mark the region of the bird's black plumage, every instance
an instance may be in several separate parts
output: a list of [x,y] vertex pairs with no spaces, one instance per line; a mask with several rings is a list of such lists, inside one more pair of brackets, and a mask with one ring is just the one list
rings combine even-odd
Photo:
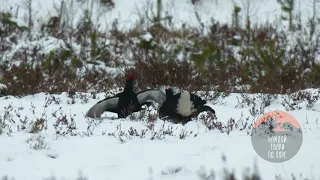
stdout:
[[118,118],[124,118],[133,113],[141,110],[141,106],[139,102],[136,94],[133,89],[134,77],[135,76],[129,76],[126,82],[125,88],[124,88],[123,92],[118,95],[119,98],[118,101],[116,108],[118,114]]
[[160,118],[167,117],[172,117],[176,114],[177,115],[174,110],[174,105],[175,99],[178,99],[174,97],[173,92],[171,88],[167,88],[165,89],[166,95],[166,99],[164,103],[163,101],[163,103],[159,109],[159,116]]
[[176,123],[182,123],[187,119],[180,114],[177,111],[178,102],[181,95],[181,93],[175,94],[174,96],[172,89],[170,88],[166,88],[166,100],[162,105],[159,110],[159,116],[161,119],[173,121],[171,122]]
[[118,118],[124,118],[134,112],[137,112],[141,110],[141,106],[146,105],[153,105],[151,99],[157,103],[162,104],[166,97],[162,91],[158,89],[150,89],[142,91],[136,94],[133,90],[134,77],[130,75],[127,80],[126,85],[123,92],[119,93],[112,97],[109,97],[100,101],[90,108],[88,112],[87,111],[87,116],[93,118],[99,117],[106,111],[113,112],[118,114]]
[[172,89],[168,88],[166,90],[166,96],[167,96],[166,100],[160,108],[159,113],[160,118],[164,118],[166,117],[170,119],[175,123],[180,123],[184,124],[192,120],[190,119],[196,117],[200,114],[200,113],[205,111],[209,111],[215,114],[215,111],[210,107],[206,105],[207,101],[194,94],[190,93],[187,91],[173,95]]

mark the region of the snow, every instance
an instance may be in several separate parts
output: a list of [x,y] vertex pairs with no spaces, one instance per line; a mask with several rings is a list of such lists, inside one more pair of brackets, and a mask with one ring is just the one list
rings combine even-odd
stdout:
[[[75,99],[68,97],[67,93],[53,96],[42,93],[19,98],[10,96],[0,97],[0,133],[0,143],[0,177],[7,175],[16,179],[33,179],[38,180],[53,176],[59,178],[75,179],[81,174],[89,179],[132,179],[136,180],[147,179],[159,179],[192,180],[199,179],[198,174],[204,171],[208,173],[214,169],[217,178],[221,179],[223,167],[227,167],[230,171],[235,170],[237,178],[241,176],[248,166],[252,170],[256,164],[263,179],[274,179],[276,174],[280,174],[283,179],[290,179],[292,172],[296,177],[301,175],[311,179],[320,177],[320,153],[320,133],[318,122],[320,115],[320,100],[310,104],[303,100],[291,107],[282,104],[285,100],[293,103],[292,96],[280,96],[273,98],[270,105],[266,107],[264,112],[275,110],[280,110],[288,112],[297,119],[303,128],[303,143],[297,155],[289,161],[282,163],[270,163],[259,157],[252,147],[251,140],[246,131],[234,130],[229,134],[214,130],[210,130],[199,120],[188,123],[184,126],[167,122],[157,119],[154,125],[154,129],[149,129],[152,125],[145,120],[115,119],[115,113],[105,113],[104,119],[92,121],[83,117],[88,109],[105,96],[104,94],[97,94],[98,99],[93,99],[92,95],[79,93]],[[199,15],[201,23],[209,26],[212,18],[221,23],[231,24],[233,5],[241,6],[240,19],[243,26],[245,22],[246,12],[249,12],[252,24],[269,22],[287,26],[287,21],[280,21],[281,9],[276,0],[206,0],[194,7],[189,0],[163,0],[163,16],[167,13],[173,17],[172,23],[175,28],[180,28],[185,24],[192,27],[199,27],[200,23],[195,15]],[[76,27],[85,9],[92,10],[92,20],[95,26],[103,32],[111,28],[111,23],[118,19],[119,29],[125,31],[142,21],[140,15],[148,14],[152,20],[152,10],[155,12],[156,2],[147,0],[114,0],[116,6],[110,11],[100,5],[98,0],[77,1],[73,0],[67,0],[65,6],[63,17],[68,26]],[[255,121],[259,115],[252,113],[252,108],[258,109],[264,105],[258,95],[251,95],[256,97],[256,104],[248,105],[240,102],[245,94],[232,94],[228,97],[208,102],[216,110],[218,120],[226,124],[231,117],[236,120],[248,118],[249,122]],[[32,34],[38,35],[42,24],[47,23],[52,16],[57,16],[60,11],[61,0],[32,0],[32,13],[33,27]],[[41,53],[47,53],[61,47],[66,48],[66,42],[54,37],[40,37],[33,40],[19,39],[10,52],[5,53],[4,57],[13,57],[14,53],[24,48],[31,49],[39,47]],[[17,24],[28,26],[28,9],[24,0],[1,0],[0,11],[11,11]],[[302,23],[312,16],[312,3],[308,1],[303,3],[299,0],[295,14],[301,12]],[[28,133],[32,130],[29,123],[44,119],[48,127],[37,133]],[[60,124],[55,128],[55,123],[66,120],[77,128],[67,135],[57,135],[57,131],[67,132],[67,125]],[[121,68],[113,67],[105,67],[102,62],[96,61],[98,68],[106,68],[114,74],[120,73]],[[122,130],[127,133],[131,129],[136,129],[139,134],[146,131],[145,135],[141,137],[132,135],[120,136]],[[172,128],[172,135],[164,135],[152,140],[155,133],[161,134]],[[151,34],[146,32],[142,39],[149,41],[153,38]],[[182,132],[194,132],[183,139],[178,138]],[[71,44],[74,51],[80,52],[79,44]],[[320,63],[320,53],[315,51],[316,63]],[[289,38],[295,45],[294,34],[288,33]],[[25,126],[25,131],[18,130],[18,126]],[[308,89],[314,93],[319,96],[319,91]],[[105,45],[111,44],[111,40],[106,40]],[[0,90],[7,87],[0,83]],[[26,116],[28,123],[21,123]],[[46,101],[52,101],[45,109]],[[226,163],[222,159],[222,155],[226,156]],[[97,66],[88,64],[89,69]],[[3,126],[4,120],[10,126]],[[145,28],[147,24],[142,24],[140,28]],[[242,38],[237,35],[235,39]],[[56,117],[52,116],[55,111]]]
[[[241,8],[239,15],[244,24],[246,15],[250,16],[252,24],[259,23],[259,24],[269,22],[278,22],[282,13],[279,3],[275,0],[226,0],[222,1],[218,0],[211,0],[203,1],[195,6],[191,4],[191,1],[183,0],[162,0],[163,7],[162,16],[168,14],[173,16],[172,22],[175,27],[180,27],[184,24],[194,27],[199,27],[199,22],[195,14],[196,13],[199,15],[200,21],[205,24],[210,24],[212,18],[219,22],[231,24],[232,20],[231,16],[235,5]],[[83,16],[83,11],[86,9],[95,9],[92,12],[92,19],[96,26],[103,30],[111,28],[111,23],[117,19],[121,30],[126,30],[136,24],[141,19],[141,15],[148,14],[152,19],[152,14],[156,12],[156,1],[148,0],[114,0],[115,6],[112,10],[108,10],[108,8],[100,4],[98,0],[93,0],[79,1],[71,0],[69,1],[64,1],[66,10],[64,16],[69,18],[67,21],[71,26],[76,27],[77,23]],[[59,8],[61,5],[62,0],[48,0],[44,1],[40,0],[32,0],[32,17],[34,24],[34,28],[39,30],[41,24],[49,21],[49,16],[56,16],[60,13]],[[1,10],[11,11],[19,21],[21,25],[27,25],[28,11],[25,1],[21,0],[2,0],[4,1],[0,9]],[[296,13],[301,13],[302,22],[306,22],[307,19],[312,16],[312,1],[301,3],[300,0],[296,2]]]
[[151,40],[152,40],[153,36],[148,32],[142,36],[142,40],[144,40],[148,42]]
[[0,82],[0,90],[4,90],[8,88],[7,87],[5,84],[1,84]]
[[[31,37],[24,37],[18,38],[17,43],[8,42],[8,51],[4,51],[0,60],[1,62],[14,59],[14,63],[10,61],[9,66],[21,64],[22,59],[16,54],[27,52],[31,54],[35,50],[39,50],[39,54],[43,53],[47,54],[51,51],[60,49],[69,50],[76,56],[82,53],[93,61],[100,61],[104,58],[100,56],[94,57],[89,57],[90,51],[81,50],[82,46],[73,39],[64,38],[63,40],[55,37],[46,36],[41,30],[41,26],[49,24],[50,18],[57,16],[62,16],[62,20],[60,25],[64,27],[69,35],[73,28],[77,28],[84,18],[85,10],[89,10],[89,15],[94,27],[102,33],[109,33],[115,21],[117,22],[119,31],[128,31],[131,27],[141,28],[141,30],[147,30],[156,13],[156,1],[150,0],[114,0],[115,4],[114,8],[110,10],[107,6],[101,5],[100,0],[70,0],[66,1],[60,0],[2,0],[2,6],[0,6],[0,11],[6,11],[11,12],[18,24],[27,26],[29,17],[31,15],[32,23]],[[244,26],[246,22],[246,16],[250,16],[250,21],[252,25],[265,23],[274,24],[279,31],[287,30],[288,22],[280,19],[283,14],[280,6],[277,0],[207,0],[201,1],[196,5],[192,5],[191,0],[162,0],[162,17],[168,16],[172,17],[171,23],[163,21],[162,23],[172,29],[180,29],[192,27],[199,28],[204,25],[204,34],[209,29],[208,26],[212,25],[212,20],[222,23],[232,24],[232,14],[234,6],[238,6],[242,9],[239,13],[239,20],[240,26]],[[107,36],[108,38],[101,39],[106,45],[112,56],[116,56],[119,62],[125,62],[126,66],[133,63],[129,62],[133,53],[128,47],[126,52],[122,53],[120,48],[111,48],[115,46],[111,36]],[[294,17],[300,14],[303,27],[308,26],[307,20],[312,16],[313,9],[311,1],[302,3],[300,0],[295,3]],[[305,38],[309,37],[308,32],[288,33],[288,51],[292,49],[297,44],[296,37]],[[189,60],[188,56],[180,52],[175,58],[181,61]],[[173,47],[172,43],[168,44],[159,43],[159,45],[170,51]],[[111,73],[118,74],[118,70],[105,64],[100,66],[104,68],[111,68]],[[319,64],[319,50],[314,50],[315,63]],[[152,37],[150,33],[146,32],[142,39],[150,41]],[[235,57],[240,57],[237,53],[240,49],[239,47],[234,47]],[[310,44],[306,44],[304,47],[313,47],[315,41],[311,41]],[[28,4],[25,2],[31,2],[32,10],[31,14],[29,12]],[[184,47],[193,46],[187,42],[181,42]],[[87,61],[81,60],[84,66],[87,66]],[[64,59],[64,62],[68,62],[72,59]],[[136,40],[132,40],[135,44],[140,41]],[[242,38],[237,35],[235,39]],[[90,65],[86,69],[92,69]],[[314,35],[313,40],[318,36]],[[121,72],[124,68],[119,68]],[[171,39],[175,41],[180,39]],[[152,45],[156,44],[152,41]]]
[[[298,120],[303,130],[303,143],[297,155],[287,162],[281,163],[271,163],[264,160],[257,155],[252,146],[250,137],[246,131],[232,130],[229,135],[218,130],[208,130],[201,121],[197,120],[188,123],[184,126],[180,124],[174,124],[158,119],[154,125],[154,130],[147,131],[144,137],[134,136],[120,136],[120,129],[125,132],[133,128],[139,133],[148,128],[148,124],[145,120],[139,121],[128,119],[113,119],[117,114],[105,112],[104,119],[94,121],[96,125],[88,127],[89,120],[84,117],[85,112],[98,101],[106,96],[102,93],[97,95],[97,99],[92,99],[91,94],[78,93],[74,99],[74,104],[70,104],[73,100],[65,93],[58,95],[48,95],[41,93],[21,98],[17,98],[10,96],[0,98],[0,111],[1,119],[4,119],[5,107],[11,105],[14,110],[5,116],[11,118],[16,122],[10,122],[11,134],[6,127],[0,137],[1,146],[0,151],[0,177],[5,175],[19,179],[43,179],[52,176],[59,178],[75,179],[80,174],[90,179],[145,179],[149,178],[156,179],[199,179],[198,175],[200,171],[207,171],[214,170],[218,179],[221,179],[223,167],[227,167],[230,171],[235,170],[237,177],[241,177],[247,166],[252,172],[255,162],[263,179],[273,179],[277,173],[284,179],[290,178],[292,173],[296,176],[301,176],[311,178],[320,176],[319,168],[320,168],[319,156],[320,147],[318,142],[320,138],[320,131],[317,123],[320,116],[320,101],[315,102],[312,109],[308,110],[306,102],[302,101],[297,104],[301,109],[288,111],[281,104],[285,98],[284,94],[271,100],[271,104],[265,108],[265,112],[276,110],[286,111]],[[251,115],[250,110],[253,106],[257,108],[261,107],[261,94],[249,95],[249,98],[256,98],[255,105],[239,104],[243,95],[239,94],[231,94],[230,96],[214,101],[209,101],[209,105],[216,110],[218,121],[226,123],[231,117],[236,120],[249,118],[249,122],[256,120],[259,115]],[[28,133],[29,129],[17,132],[17,125],[21,125],[15,109],[23,121],[25,116],[31,121],[41,118],[47,119],[47,128],[38,133]],[[59,117],[64,116],[70,121],[72,116],[78,129],[74,131],[75,136],[65,135],[67,136],[57,135],[54,125]],[[151,140],[153,133],[165,131],[171,127],[173,131],[172,135],[167,135]],[[178,138],[183,131],[188,132],[194,131],[183,139]],[[307,89],[312,94],[319,95],[319,90]],[[53,101],[44,109],[46,98]],[[52,112],[56,112],[57,118],[52,117]],[[226,163],[222,159],[223,154],[226,158]],[[60,126],[63,132],[66,126]],[[36,107],[34,112],[32,106]],[[124,141],[119,140],[119,136]]]
[[26,40],[22,40],[15,46],[12,49],[7,55],[8,58],[14,56],[15,53],[21,49],[26,49],[30,50],[35,49],[39,49],[39,53],[42,54],[47,54],[51,52],[49,51],[53,51],[61,49],[68,49],[63,41],[63,40],[48,36],[49,37],[45,37],[38,39],[40,40],[32,41]]

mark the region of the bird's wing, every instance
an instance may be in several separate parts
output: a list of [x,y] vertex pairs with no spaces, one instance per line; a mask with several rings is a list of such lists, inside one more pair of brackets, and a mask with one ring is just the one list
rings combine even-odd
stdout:
[[137,94],[137,97],[140,104],[145,104],[148,100],[152,100],[161,105],[166,99],[166,95],[162,90],[158,89],[150,89],[148,90],[142,91]]
[[207,103],[207,101],[202,99],[202,98],[194,94],[190,93],[191,99],[194,103],[196,106],[201,106]]
[[86,115],[91,118],[100,118],[101,115],[106,111],[115,112],[116,114],[116,109],[119,99],[118,95],[113,97],[110,97],[100,101],[90,108]]

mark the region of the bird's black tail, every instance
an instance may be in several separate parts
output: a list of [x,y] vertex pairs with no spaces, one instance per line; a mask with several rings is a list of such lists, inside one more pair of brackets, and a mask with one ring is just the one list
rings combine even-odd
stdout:
[[203,106],[200,108],[199,107],[198,113],[200,113],[205,111],[209,112],[208,111],[212,113],[213,114],[215,114],[215,110],[210,107],[210,106],[205,105]]

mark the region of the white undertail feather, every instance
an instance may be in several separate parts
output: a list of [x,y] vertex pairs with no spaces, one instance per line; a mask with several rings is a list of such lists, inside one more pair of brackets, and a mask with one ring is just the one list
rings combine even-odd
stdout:
[[177,112],[181,115],[185,117],[189,116],[195,111],[194,108],[193,102],[190,99],[190,93],[187,91],[183,91],[180,96],[179,100],[178,101],[177,108]]

